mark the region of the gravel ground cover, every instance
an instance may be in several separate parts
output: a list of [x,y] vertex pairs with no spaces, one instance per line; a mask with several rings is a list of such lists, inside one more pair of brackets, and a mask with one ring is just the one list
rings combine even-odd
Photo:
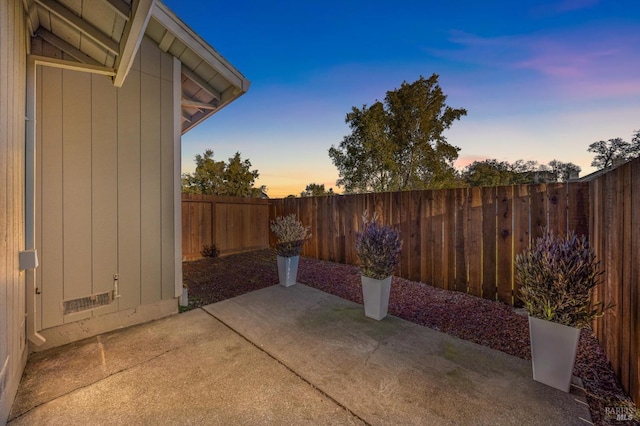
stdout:
[[[483,299],[458,292],[438,289],[422,283],[394,277],[392,285],[389,306],[389,313],[409,321],[525,359],[530,359],[530,346],[527,318],[503,303]],[[183,263],[184,282],[189,288],[189,309],[217,302],[278,283],[276,257],[273,250],[267,249],[217,258],[209,258]],[[636,411],[636,407],[622,389],[601,347],[588,330],[582,330],[574,373],[583,380],[592,417],[594,424],[640,424],[637,420],[616,421],[609,413],[620,406],[624,412]],[[297,281],[334,295],[362,304],[362,298],[359,269],[354,266],[301,257]]]

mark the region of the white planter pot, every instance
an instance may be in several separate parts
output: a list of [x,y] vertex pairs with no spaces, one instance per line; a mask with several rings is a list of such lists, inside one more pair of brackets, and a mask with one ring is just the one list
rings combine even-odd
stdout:
[[365,316],[378,320],[382,319],[387,315],[391,283],[392,277],[390,276],[384,279],[380,280],[364,276],[361,276],[363,296],[365,309]]
[[277,263],[278,267],[279,281],[280,285],[287,287],[291,286],[296,284],[297,273],[299,261],[299,256],[287,257],[277,256]]
[[552,322],[529,316],[529,324],[533,372],[533,378],[537,381],[565,392],[569,392],[580,333],[580,329]]

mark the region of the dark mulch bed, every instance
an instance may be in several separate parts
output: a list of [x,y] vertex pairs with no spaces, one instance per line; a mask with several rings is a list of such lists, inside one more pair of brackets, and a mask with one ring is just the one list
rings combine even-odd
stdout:
[[[389,313],[412,322],[438,330],[525,359],[530,359],[530,347],[527,319],[508,306],[498,302],[483,299],[458,292],[439,289],[420,283],[394,277],[390,296]],[[211,259],[205,259],[183,263],[184,280],[189,289],[189,309],[220,301],[262,288],[278,284],[278,278],[275,253],[271,250],[260,250],[252,252]],[[582,330],[574,373],[583,380],[592,417],[595,424],[640,424],[636,421],[615,422],[606,415],[606,407],[626,407],[635,411],[635,406],[622,389],[597,341],[588,330]],[[355,302],[363,304],[358,267],[301,257],[298,275],[298,282]]]

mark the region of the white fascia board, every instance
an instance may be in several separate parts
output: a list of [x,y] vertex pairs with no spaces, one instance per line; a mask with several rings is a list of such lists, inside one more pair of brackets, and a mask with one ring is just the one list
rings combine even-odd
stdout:
[[115,67],[117,71],[113,81],[114,86],[121,87],[135,59],[135,57],[145,33],[156,0],[141,0],[133,3],[135,8],[132,12],[132,18],[127,21],[122,39],[120,45],[120,52],[117,58],[117,62]]
[[169,8],[158,0],[152,10],[152,16],[178,39],[192,50],[200,57],[209,64],[226,79],[232,84],[237,87],[244,93],[249,89],[250,83],[243,75],[173,13]]

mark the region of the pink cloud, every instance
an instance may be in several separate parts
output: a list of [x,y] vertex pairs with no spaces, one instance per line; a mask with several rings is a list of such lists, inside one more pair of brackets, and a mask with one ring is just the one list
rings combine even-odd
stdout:
[[603,68],[603,64],[607,66],[621,56],[619,49],[605,48],[598,49],[591,46],[584,51],[580,51],[580,48],[574,45],[564,44],[543,40],[532,43],[529,47],[531,51],[531,57],[525,60],[513,63],[514,68],[530,69],[549,76],[564,78],[572,78],[598,72]]
[[464,168],[476,161],[482,161],[486,160],[490,158],[495,158],[495,157],[475,155],[460,155],[454,163],[454,167],[458,169]]
[[[594,26],[497,37],[484,37],[460,31],[452,31],[450,40],[456,47],[451,49],[429,50],[432,55],[453,61],[482,67],[488,74],[504,74],[504,81],[527,81],[532,92],[545,96],[552,94],[565,94],[577,95],[580,99],[606,97],[614,95],[630,96],[638,93],[638,76],[637,71],[640,67],[640,35],[635,28]],[[565,2],[566,7],[586,6],[594,2],[573,0]]]

